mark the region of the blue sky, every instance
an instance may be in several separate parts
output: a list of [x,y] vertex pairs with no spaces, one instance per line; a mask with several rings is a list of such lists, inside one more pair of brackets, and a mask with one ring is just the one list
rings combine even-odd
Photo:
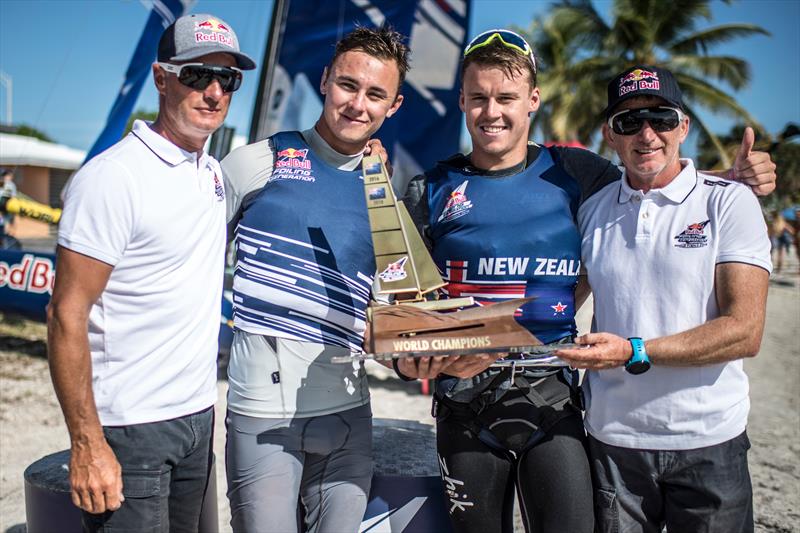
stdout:
[[[13,122],[28,124],[42,130],[59,142],[79,149],[88,149],[101,130],[121,84],[123,75],[148,16],[146,9],[139,0],[0,0],[0,20],[4,21],[0,35],[0,69],[13,80]],[[771,133],[779,132],[788,121],[800,122],[800,2],[796,0],[746,0],[727,4],[716,1],[712,6],[713,18],[708,25],[735,22],[746,22],[760,25],[772,33],[771,37],[757,36],[739,40],[715,49],[715,53],[742,57],[751,63],[752,84],[735,96]],[[272,6],[272,0],[199,0],[191,11],[213,13],[230,23],[238,34],[241,48],[261,63]],[[476,0],[473,4],[469,34],[474,35],[485,29],[515,25],[526,27],[535,16],[546,13],[552,2],[537,0]],[[227,123],[235,127],[237,134],[247,134],[258,80],[254,73],[247,73],[242,88],[235,94]],[[137,108],[157,110],[156,94],[150,81],[141,94]],[[729,118],[708,116],[704,118],[715,131],[724,132],[733,124]],[[6,88],[0,89],[0,121],[6,122]],[[596,1],[599,10],[609,12],[610,1]]]

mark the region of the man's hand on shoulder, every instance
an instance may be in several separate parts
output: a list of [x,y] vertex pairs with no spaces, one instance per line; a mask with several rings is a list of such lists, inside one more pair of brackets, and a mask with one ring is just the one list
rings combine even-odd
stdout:
[[74,504],[78,507],[90,513],[98,514],[119,509],[124,500],[121,468],[114,453],[101,434],[99,437],[91,438],[79,443],[73,442],[69,467],[69,475],[71,487],[71,497]]

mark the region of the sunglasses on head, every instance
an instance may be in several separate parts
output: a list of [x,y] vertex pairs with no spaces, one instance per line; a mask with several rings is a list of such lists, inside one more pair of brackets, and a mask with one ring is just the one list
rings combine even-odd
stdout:
[[472,39],[465,49],[463,55],[465,57],[476,50],[487,45],[496,40],[506,47],[528,57],[536,70],[536,65],[534,55],[531,47],[523,37],[516,33],[509,30],[496,29],[484,32]]
[[234,92],[240,87],[242,79],[242,73],[240,69],[233,67],[210,65],[199,63],[188,63],[179,65],[175,65],[170,63],[158,62],[157,64],[167,72],[176,74],[180,83],[195,90],[205,90],[214,80],[218,81],[221,87],[224,92]]
[[633,135],[638,133],[642,128],[646,120],[649,123],[652,129],[657,132],[665,132],[674,130],[681,122],[685,116],[683,112],[676,108],[661,106],[656,107],[651,107],[635,109],[628,109],[614,114],[608,120],[608,125],[616,134],[623,135]]

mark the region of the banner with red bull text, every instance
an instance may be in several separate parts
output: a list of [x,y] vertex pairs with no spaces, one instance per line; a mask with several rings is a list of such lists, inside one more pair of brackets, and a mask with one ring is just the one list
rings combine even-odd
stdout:
[[251,142],[265,138],[279,131],[300,130],[311,127],[321,111],[322,103],[319,88],[324,67],[329,64],[336,42],[357,26],[376,27],[386,24],[407,37],[411,53],[411,67],[402,90],[404,101],[398,113],[385,121],[377,135],[389,152],[394,168],[393,182],[400,184],[458,151],[462,119],[458,101],[460,83],[458,70],[460,58],[468,36],[470,0],[417,0],[400,2],[392,0],[284,0],[276,3],[272,34],[266,56],[278,58],[263,74],[271,77],[261,83],[265,93],[260,95],[251,129]]
[[132,57],[124,78],[122,86],[108,116],[106,125],[87,155],[84,163],[119,141],[145,82],[149,78],[152,64],[156,58],[158,43],[163,31],[178,18],[186,13],[195,0],[152,0],[152,10]]
[[55,272],[55,255],[51,254],[13,250],[0,250],[0,312],[4,312],[16,314],[40,321],[45,320],[46,306],[51,298]]

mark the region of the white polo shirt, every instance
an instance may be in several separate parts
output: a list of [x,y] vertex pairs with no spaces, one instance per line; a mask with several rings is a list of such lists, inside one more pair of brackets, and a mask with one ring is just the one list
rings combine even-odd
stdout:
[[[637,336],[646,340],[682,332],[720,316],[714,288],[715,265],[727,262],[747,263],[771,271],[770,248],[765,222],[756,198],[747,186],[697,172],[691,160],[681,160],[683,170],[668,186],[644,194],[630,187],[625,177],[596,193],[581,206],[578,216],[582,239],[582,257],[594,295],[594,331],[609,332],[625,338]],[[745,428],[749,409],[748,384],[741,359],[732,362],[694,367],[670,367],[655,365],[646,373],[632,376],[622,368],[586,372],[586,384],[588,407],[585,421],[588,432],[600,441],[617,446],[648,449],[691,449],[720,443],[739,435]]]
[[212,157],[184,151],[151,130],[145,122],[136,121],[131,134],[84,166],[72,179],[65,194],[65,207],[59,227],[58,245],[114,266],[106,287],[98,301],[92,307],[88,324],[95,400],[102,425],[125,425],[166,420],[196,412],[212,405],[216,399],[216,362],[225,248],[225,198],[219,165]]

